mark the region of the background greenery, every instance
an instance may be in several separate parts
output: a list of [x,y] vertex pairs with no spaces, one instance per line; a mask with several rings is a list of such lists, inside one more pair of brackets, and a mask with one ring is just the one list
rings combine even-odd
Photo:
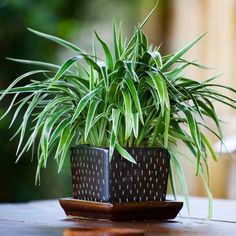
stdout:
[[[10,57],[39,60],[51,62],[54,61],[61,63],[67,55],[56,45],[45,40],[40,39],[26,30],[27,26],[28,27],[58,36],[77,43],[81,47],[90,50],[90,43],[91,33],[95,29],[107,40],[111,39],[112,34],[111,25],[113,17],[118,21],[122,19],[127,33],[130,34],[132,28],[140,19],[142,15],[147,13],[153,5],[155,1],[150,0],[147,4],[140,0],[118,0],[95,0],[91,1],[73,0],[59,0],[55,1],[49,0],[40,0],[36,1],[28,0],[0,0],[0,88],[6,88],[16,77],[32,68],[28,66],[14,63],[6,60],[5,57]],[[34,186],[34,178],[36,165],[36,161],[30,162],[31,157],[31,153],[25,155],[16,166],[15,163],[15,152],[17,145],[17,138],[11,142],[9,140],[14,132],[14,128],[8,131],[9,120],[5,119],[0,122],[0,202],[19,201],[26,201],[35,199],[54,198],[64,196],[69,196],[71,192],[69,163],[67,160],[60,175],[57,175],[56,165],[49,162],[49,167],[46,172],[42,171],[41,187]],[[163,41],[165,33],[163,27],[166,21],[160,20],[161,24],[159,24],[160,30],[164,32],[158,37]],[[0,114],[5,110],[9,101],[6,98],[0,107]],[[168,1],[163,2],[159,7],[160,16],[163,16],[163,11]]]

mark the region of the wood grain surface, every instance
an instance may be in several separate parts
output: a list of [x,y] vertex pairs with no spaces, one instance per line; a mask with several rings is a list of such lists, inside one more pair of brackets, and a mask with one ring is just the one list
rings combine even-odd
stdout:
[[206,214],[207,199],[201,198],[191,198],[190,201],[192,208],[192,213],[191,217],[187,216],[185,209],[181,210],[183,216],[179,216],[173,220],[163,221],[142,221],[137,222],[133,221],[125,222],[116,222],[84,219],[82,220],[72,220],[67,218],[63,210],[59,205],[58,200],[42,201],[19,204],[0,204],[0,235],[9,236],[13,235],[15,236],[22,235],[26,236],[31,235],[39,235],[54,236],[58,235],[73,236],[88,236],[92,235],[96,236],[123,235],[146,235],[151,236],[158,235],[206,235],[210,236],[227,235],[236,235],[236,201],[224,200],[214,200],[214,211],[213,220],[209,221],[204,218]]

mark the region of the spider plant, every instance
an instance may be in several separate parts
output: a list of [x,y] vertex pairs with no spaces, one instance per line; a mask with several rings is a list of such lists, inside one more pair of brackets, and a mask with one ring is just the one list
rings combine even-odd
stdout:
[[[146,19],[134,29],[134,33],[130,40],[123,39],[122,26],[113,23],[113,49],[109,48],[95,31],[96,42],[92,45],[93,51],[92,56],[74,44],[57,37],[30,29],[33,34],[52,41],[73,52],[74,56],[65,61],[62,65],[58,65],[46,62],[8,58],[13,61],[38,66],[39,69],[28,72],[18,77],[8,88],[1,92],[0,101],[7,95],[13,95],[12,101],[2,118],[6,116],[12,108],[16,107],[10,126],[14,123],[19,113],[23,110],[24,114],[21,125],[13,137],[19,135],[19,144],[17,150],[17,162],[24,153],[35,147],[37,148],[37,155],[38,165],[36,173],[36,180],[40,179],[40,168],[46,168],[48,159],[51,155],[55,160],[60,171],[72,145],[85,144],[108,147],[111,159],[115,149],[125,158],[135,163],[133,157],[126,151],[125,147],[143,146],[148,147],[163,147],[169,150],[171,157],[170,183],[175,196],[176,177],[179,182],[188,204],[188,192],[182,168],[177,157],[178,149],[178,141],[182,142],[193,154],[190,160],[195,163],[195,169],[196,175],[201,175],[211,202],[212,197],[208,185],[208,160],[209,152],[214,160],[218,159],[204,131],[208,130],[221,140],[222,136],[219,119],[215,111],[214,101],[220,102],[235,109],[236,101],[222,92],[218,92],[216,88],[222,88],[231,92],[236,92],[233,88],[217,84],[213,82],[217,77],[201,82],[183,76],[184,70],[188,67],[206,68],[196,62],[183,59],[183,55],[205,35],[203,34],[177,52],[169,55],[160,55],[159,48],[149,45],[147,37],[142,29],[151,14],[153,9]],[[205,116],[215,122],[216,130],[211,130],[204,121]],[[97,43],[104,51],[104,60],[98,57],[96,51]],[[15,86],[21,81],[28,77],[32,78],[26,86]],[[30,136],[25,138],[26,132]]]

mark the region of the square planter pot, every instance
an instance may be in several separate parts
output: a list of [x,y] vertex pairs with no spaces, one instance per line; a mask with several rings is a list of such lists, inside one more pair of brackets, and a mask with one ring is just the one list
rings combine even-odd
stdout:
[[128,161],[124,158],[116,151],[114,152],[112,160],[109,162],[109,148],[101,148],[84,145],[79,145],[71,147],[71,167],[72,175],[73,197],[75,199],[99,202],[134,202],[157,201],[165,201],[169,168],[169,154],[167,150],[162,148],[145,148],[141,147],[127,148],[126,149],[132,156],[136,160],[137,164],[134,164]]

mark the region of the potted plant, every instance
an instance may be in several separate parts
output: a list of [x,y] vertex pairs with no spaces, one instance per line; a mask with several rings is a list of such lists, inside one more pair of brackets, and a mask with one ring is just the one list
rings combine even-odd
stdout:
[[[183,70],[190,66],[205,68],[196,62],[183,59],[183,55],[205,35],[202,35],[176,53],[167,55],[160,55],[159,48],[148,45],[148,39],[142,29],[145,23],[152,13],[154,8],[146,19],[134,30],[134,34],[128,42],[123,39],[121,25],[118,29],[113,23],[113,50],[95,33],[96,38],[104,52],[104,60],[97,56],[95,42],[93,46],[93,55],[89,54],[73,44],[57,37],[29,29],[32,33],[57,43],[74,52],[75,56],[65,61],[61,66],[45,62],[16,59],[9,59],[17,62],[31,64],[41,68],[26,73],[18,77],[8,88],[1,92],[0,101],[7,95],[14,95],[9,107],[3,117],[15,106],[17,106],[10,127],[14,123],[19,113],[25,108],[22,123],[15,135],[19,135],[19,145],[17,151],[17,162],[24,153],[33,147],[37,148],[38,165],[36,175],[36,182],[40,180],[40,168],[46,168],[48,158],[52,155],[58,166],[59,173],[65,160],[71,153],[71,163],[73,190],[73,198],[94,202],[141,202],[165,202],[168,175],[174,196],[175,194],[175,180],[174,173],[176,173],[187,201],[187,189],[182,169],[177,157],[178,149],[178,141],[183,142],[193,155],[193,161],[196,165],[196,175],[200,174],[211,200],[211,196],[204,172],[207,163],[208,151],[215,161],[217,157],[202,128],[207,129],[221,140],[222,136],[218,115],[216,115],[213,102],[218,101],[235,109],[235,100],[214,89],[219,87],[234,93],[235,89],[212,82],[218,77],[201,82],[183,77]],[[216,130],[212,130],[206,125],[204,117],[211,119],[216,125]],[[28,77],[35,77],[27,85],[16,87],[16,84]],[[31,134],[24,142],[25,132]]]

